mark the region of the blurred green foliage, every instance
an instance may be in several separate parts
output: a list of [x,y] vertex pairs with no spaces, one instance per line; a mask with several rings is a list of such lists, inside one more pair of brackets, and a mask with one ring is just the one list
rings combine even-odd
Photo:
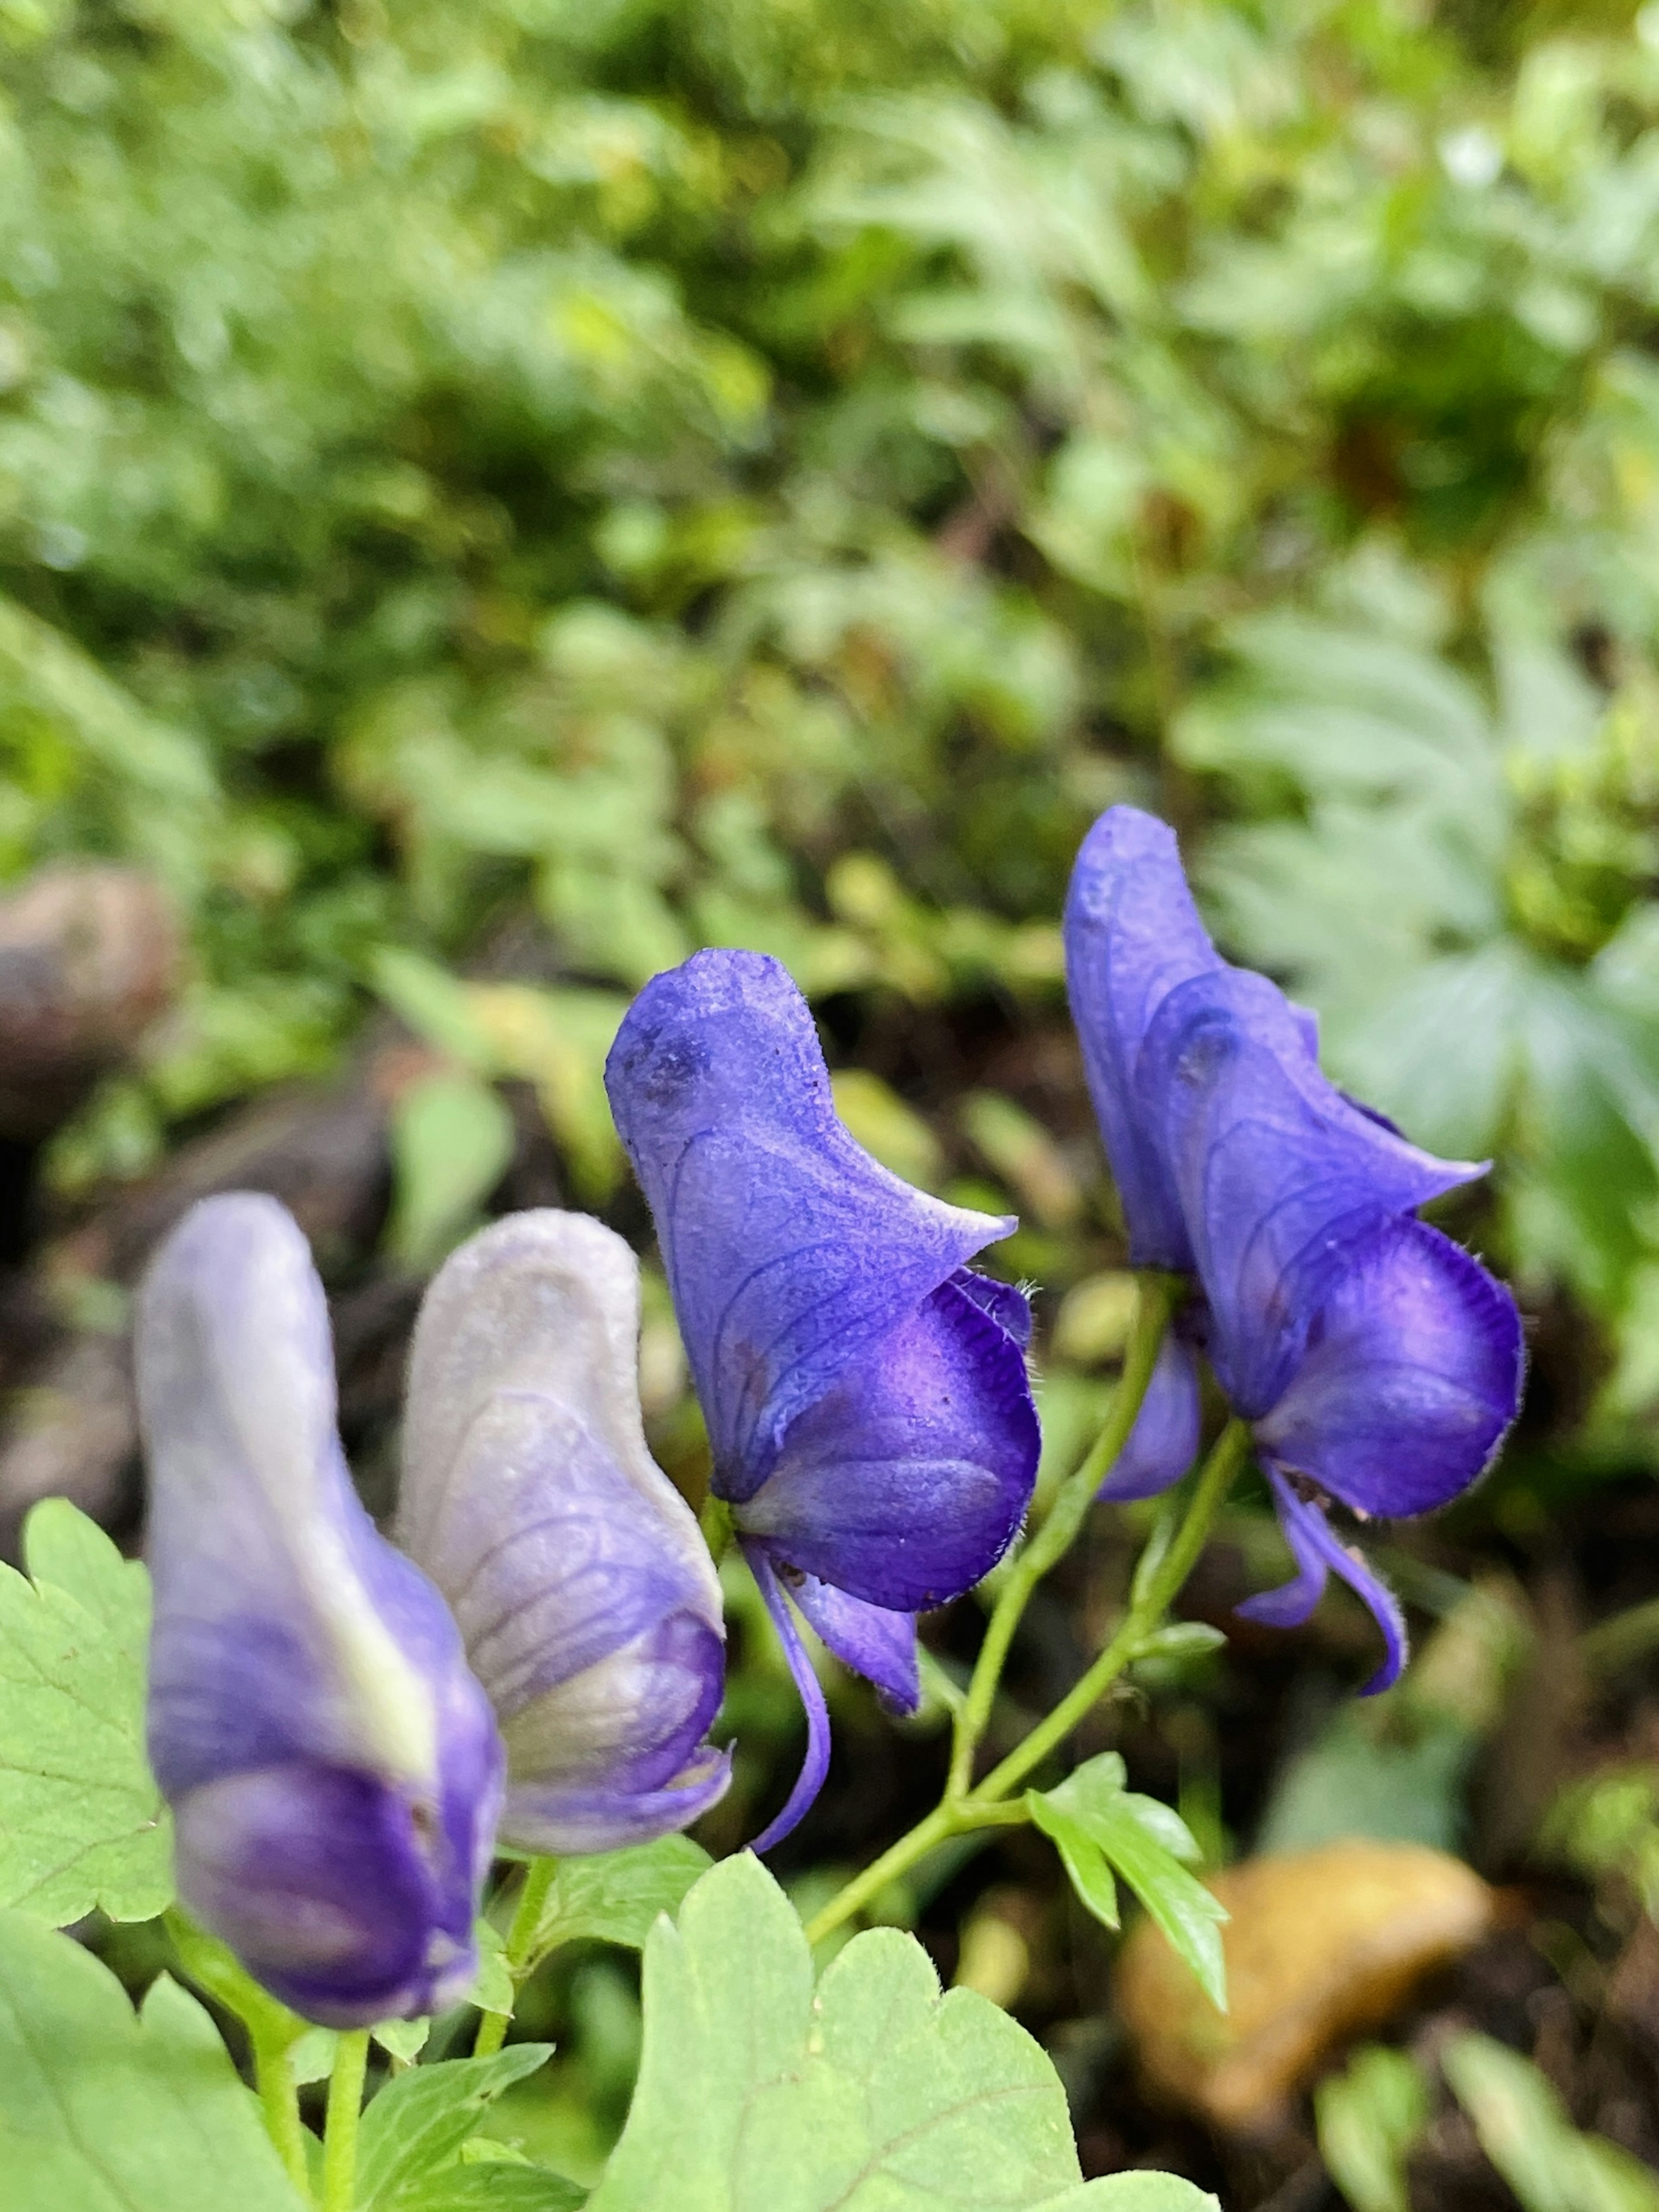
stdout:
[[[1161,805],[1188,836],[1229,949],[1279,974],[1322,1012],[1334,1070],[1433,1144],[1499,1159],[1486,1243],[1539,1306],[1568,1291],[1606,1334],[1599,1433],[1628,1449],[1659,1398],[1659,10],[1396,0],[483,0],[464,10],[420,0],[0,0],[0,874],[71,848],[148,857],[190,908],[198,963],[186,1006],[139,1079],[110,1091],[58,1152],[69,1182],[143,1165],[176,1119],[331,1058],[374,995],[451,1021],[428,981],[527,900],[552,936],[557,974],[467,1008],[459,1066],[534,1082],[590,1200],[617,1179],[596,1069],[625,992],[699,942],[745,942],[781,955],[815,994],[869,990],[919,1006],[994,989],[1058,1006],[1057,904],[1080,829],[1115,796]],[[1023,1203],[1036,1260],[1064,1246],[1083,1206],[1074,1165],[990,1093],[966,1103],[958,1133]],[[933,1180],[932,1142],[866,1088],[853,1110]]]

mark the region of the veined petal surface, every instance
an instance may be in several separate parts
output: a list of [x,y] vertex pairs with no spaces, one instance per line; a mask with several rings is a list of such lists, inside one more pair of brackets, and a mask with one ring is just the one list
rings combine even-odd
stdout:
[[864,1152],[836,1115],[812,1018],[793,981],[774,959],[745,951],[708,951],[647,983],[623,1022],[607,1063],[606,1085],[617,1126],[651,1207],[688,1355],[712,1438],[717,1494],[741,1504],[771,1474],[786,1431],[975,1254],[1016,1224],[948,1206],[902,1182]]
[[1210,1316],[1209,1358],[1236,1411],[1255,1420],[1277,1402],[1299,1362],[1313,1320],[1360,1249],[1383,1223],[1484,1172],[1479,1164],[1443,1162],[1413,1146],[1343,1097],[1321,1073],[1298,1013],[1267,979],[1237,969],[1199,975],[1169,992],[1149,1027],[1137,1067],[1137,1093],[1146,1127],[1158,1130],[1182,1204]]
[[773,1555],[880,1608],[911,1613],[937,1606],[970,1589],[1001,1556],[1020,1525],[1031,1492],[1040,1437],[1021,1346],[963,1285],[960,1274],[944,1283],[787,1431],[774,1473],[733,1515],[741,1534],[761,1541]]
[[345,2025],[432,2010],[463,1990],[473,1970],[471,1924],[500,1804],[501,1747],[485,1698],[468,1669],[448,1610],[424,1576],[379,1535],[353,1490],[338,1442],[327,1306],[303,1236],[282,1206],[265,1196],[233,1193],[195,1206],[158,1252],[139,1295],[136,1340],[140,1407],[150,1480],[149,1554],[155,1591],[148,1734],[152,1764],[176,1814],[180,1894],[265,1985],[310,2018]]
[[1372,1237],[1340,1277],[1312,1327],[1305,1352],[1282,1397],[1255,1426],[1262,1456],[1285,1472],[1299,1474],[1358,1511],[1388,1517],[1415,1516],[1443,1505],[1466,1490],[1488,1467],[1518,1408],[1525,1360],[1520,1319],[1510,1294],[1466,1252],[1430,1226],[1407,1217],[1388,1223]]
[[507,1217],[461,1246],[433,1281],[417,1320],[411,1358],[398,1536],[447,1596],[507,1741],[508,1788],[501,1833],[518,1847],[563,1854],[611,1849],[686,1825],[725,1788],[727,1765],[702,1742],[723,1692],[723,1624],[718,1579],[692,1514],[650,1456],[641,1425],[637,1380],[638,1265],[623,1241],[588,1217],[544,1210]]
[[1133,1264],[1184,1272],[1193,1266],[1191,1246],[1177,1196],[1152,1129],[1143,1119],[1135,1095],[1135,1066],[1146,1031],[1163,1000],[1180,983],[1224,966],[1192,902],[1173,832],[1165,823],[1133,807],[1118,805],[1101,815],[1083,842],[1071,878],[1063,919],[1067,989],[1091,1096],[1127,1227]]

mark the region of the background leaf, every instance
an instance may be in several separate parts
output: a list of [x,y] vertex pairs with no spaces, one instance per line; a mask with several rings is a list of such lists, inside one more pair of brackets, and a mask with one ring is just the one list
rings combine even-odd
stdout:
[[114,1919],[144,1920],[164,1910],[172,1899],[171,1822],[149,1770],[143,1748],[145,1648],[149,1617],[149,1579],[142,1564],[124,1560],[106,1535],[64,1499],[48,1499],[33,1509],[24,1534],[28,1578],[0,1564],[0,1903],[64,1926],[100,1907]]

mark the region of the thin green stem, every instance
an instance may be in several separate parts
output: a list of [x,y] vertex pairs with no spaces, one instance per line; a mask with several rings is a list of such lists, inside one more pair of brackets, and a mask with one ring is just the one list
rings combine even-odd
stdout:
[[357,2136],[367,2068],[368,2030],[352,2030],[339,2034],[328,2089],[322,2178],[321,2212],[353,2212],[356,2197]]
[[[533,1858],[527,1866],[505,1946],[505,1961],[515,1993],[536,1962],[533,1953],[543,1912],[559,1868],[556,1857],[544,1856]],[[491,2056],[502,2046],[511,2014],[485,2010],[482,2015],[474,2044],[474,2057]]]
[[[969,1794],[948,1793],[943,1802],[828,1903],[806,1927],[809,1942],[815,1943],[862,1909],[878,1893],[947,1838],[987,1826],[1013,1824],[1027,1817],[1022,1803],[1007,1802],[1012,1790],[1064,1741],[1117,1677],[1141,1654],[1199,1557],[1215,1516],[1249,1451],[1249,1425],[1235,1418],[1219,1437],[1194,1480],[1178,1528],[1165,1550],[1143,1562],[1127,1612],[1113,1638],[1065,1699]],[[1098,1446],[1090,1462],[1104,1455]]]
[[1137,1307],[1121,1378],[1099,1436],[1081,1465],[1065,1480],[1041,1525],[1015,1559],[1000,1590],[985,1634],[965,1698],[956,1717],[947,1800],[962,1798],[971,1783],[974,1758],[989,1718],[1012,1638],[1034,1589],[1073,1542],[1103,1480],[1126,1444],[1143,1401],[1182,1285],[1179,1277],[1148,1273],[1139,1279]]
[[263,2035],[255,2029],[251,2036],[256,2081],[266,2126],[289,2179],[306,2204],[313,2203],[305,2148],[306,2134],[301,2118],[297,2089],[291,2058],[291,2043],[284,2038]]
[[1584,1632],[1578,1641],[1582,1658],[1593,1674],[1609,1674],[1645,1656],[1659,1644],[1659,1600],[1650,1600],[1612,1616]]
[[1139,1656],[1195,1564],[1216,1513],[1242,1466],[1249,1444],[1249,1425],[1236,1417],[1228,1423],[1201,1468],[1176,1537],[1129,1608],[1114,1637],[1071,1692],[980,1784],[966,1802],[1003,1798],[1066,1739],[1109,1686]]

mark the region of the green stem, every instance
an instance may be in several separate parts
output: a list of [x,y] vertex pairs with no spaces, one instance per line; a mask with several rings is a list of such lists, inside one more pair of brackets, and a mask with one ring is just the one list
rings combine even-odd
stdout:
[[1006,1656],[1023,1613],[1036,1585],[1072,1545],[1103,1480],[1121,1454],[1142,1404],[1182,1283],[1177,1276],[1148,1273],[1139,1279],[1136,1311],[1121,1378],[1099,1436],[1084,1462],[1062,1485],[1042,1522],[1013,1561],[999,1595],[985,1634],[965,1698],[956,1717],[947,1800],[961,1798],[969,1788],[975,1751],[988,1723]]
[[1152,1563],[1144,1562],[1128,1610],[1113,1638],[1065,1699],[969,1794],[949,1793],[939,1806],[832,1899],[806,1926],[808,1941],[815,1944],[862,1908],[884,1887],[949,1837],[990,1826],[1009,1825],[1027,1818],[1023,1804],[1006,1802],[1011,1792],[1065,1740],[1112,1683],[1141,1653],[1198,1559],[1214,1518],[1249,1449],[1249,1425],[1234,1418],[1218,1439],[1198,1474],[1173,1540]]
[[1610,1674],[1644,1656],[1659,1644],[1659,1600],[1650,1600],[1612,1616],[1584,1632],[1579,1640],[1579,1650],[1585,1663],[1593,1674]]
[[251,2036],[256,2081],[266,2126],[289,2179],[306,2204],[313,2203],[305,2148],[305,2132],[300,2116],[297,2087],[293,2071],[290,2041],[282,2037],[273,2038],[253,2030]]
[[353,2212],[356,2198],[357,2131],[362,2103],[369,2038],[368,2030],[343,2031],[338,2038],[328,2091],[322,2177],[321,2212]]
[[1204,1462],[1175,1539],[1135,1598],[1113,1638],[1067,1695],[979,1785],[966,1802],[1003,1798],[1071,1734],[1112,1683],[1139,1656],[1195,1564],[1217,1511],[1241,1468],[1251,1442],[1248,1425],[1236,1417],[1230,1421]]
[[[543,1911],[559,1868],[556,1857],[543,1856],[529,1862],[505,1945],[505,1962],[514,1982],[514,1994],[536,1962],[532,1955]],[[472,2052],[475,2057],[491,2056],[502,2046],[511,2014],[484,2010],[481,2018]]]

